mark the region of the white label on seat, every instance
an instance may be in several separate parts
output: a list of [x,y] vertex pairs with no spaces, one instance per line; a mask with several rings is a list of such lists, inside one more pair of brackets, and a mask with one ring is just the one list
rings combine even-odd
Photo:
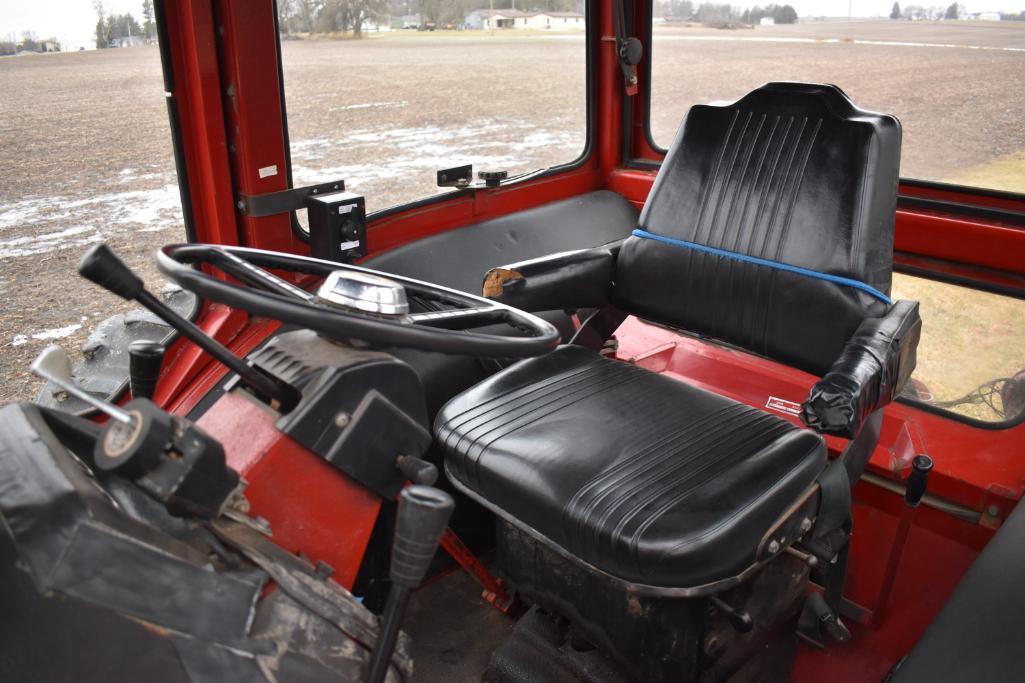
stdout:
[[766,408],[787,414],[796,416],[800,415],[801,409],[801,405],[798,403],[779,398],[774,396],[769,396],[765,406]]

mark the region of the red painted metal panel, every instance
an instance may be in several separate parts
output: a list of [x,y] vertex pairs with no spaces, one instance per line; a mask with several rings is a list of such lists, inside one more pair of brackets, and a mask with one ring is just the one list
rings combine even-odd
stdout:
[[348,588],[352,588],[381,504],[380,497],[351,480],[322,459],[277,430],[274,424],[277,414],[257,402],[237,393],[229,393],[220,398],[198,422],[199,426],[224,444],[229,465],[236,469],[248,483],[245,494],[251,505],[251,514],[263,517],[270,523],[275,543],[294,553],[303,553],[313,562],[324,561],[335,569],[334,580]]
[[894,249],[918,255],[1001,270],[1013,273],[1025,274],[1025,230],[988,224],[976,220],[940,216],[898,209]]
[[197,241],[238,245],[238,236],[234,213],[232,183],[221,99],[221,84],[216,46],[216,31],[211,3],[207,0],[168,0],[165,5],[175,91],[172,93],[178,102],[181,138],[186,163]]
[[[224,88],[224,98],[236,193],[255,195],[288,189],[284,125],[278,74],[278,38],[275,23],[275,3],[271,0],[249,0],[245,2],[217,0],[220,35],[220,59]],[[258,218],[240,215],[243,244],[252,247],[297,253],[308,253],[309,249],[292,231],[290,213]]]

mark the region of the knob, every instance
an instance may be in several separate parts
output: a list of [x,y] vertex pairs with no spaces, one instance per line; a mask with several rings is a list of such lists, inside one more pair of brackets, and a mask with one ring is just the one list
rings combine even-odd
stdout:
[[508,171],[478,171],[478,178],[485,181],[485,186],[491,188],[500,186],[502,180],[508,179]]
[[129,346],[129,370],[131,394],[133,399],[144,398],[151,399],[154,393],[161,367],[165,351],[164,347],[156,341],[138,340],[132,342]]
[[912,470],[908,478],[906,486],[905,497],[906,503],[912,507],[917,507],[925,493],[927,488],[929,474],[933,468],[933,460],[927,455],[916,455],[912,460]]
[[397,466],[404,477],[415,484],[430,486],[436,483],[438,476],[438,470],[435,465],[418,457],[402,455],[397,458]]
[[454,502],[450,495],[439,489],[427,486],[413,485],[404,489],[400,495],[389,577],[394,584],[411,589],[418,587],[426,573],[436,551],[440,539],[454,508]]
[[420,584],[436,552],[440,540],[454,508],[454,501],[448,493],[429,486],[411,485],[400,493],[390,568],[391,588],[380,623],[379,633],[367,667],[366,683],[382,683],[385,679],[400,628],[411,593]]
[[144,290],[144,283],[106,244],[99,244],[89,250],[84,256],[79,265],[78,271],[80,275],[113,293],[127,300],[133,300]]

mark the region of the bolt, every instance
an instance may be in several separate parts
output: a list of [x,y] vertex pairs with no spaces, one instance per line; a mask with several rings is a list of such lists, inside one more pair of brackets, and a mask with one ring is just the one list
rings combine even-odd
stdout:
[[722,649],[720,641],[714,634],[710,634],[704,641],[704,651],[707,656],[712,657],[718,657]]
[[994,518],[1000,517],[1000,511],[999,507],[995,504],[990,504],[987,509],[987,516]]
[[808,518],[804,518],[800,524],[800,532],[804,533],[808,532],[812,527],[812,521]]
[[350,423],[351,419],[349,413],[341,412],[336,416],[335,421],[335,425],[339,428],[345,428]]
[[772,540],[768,545],[768,550],[770,554],[774,554],[778,552],[780,548],[780,543],[776,540]]

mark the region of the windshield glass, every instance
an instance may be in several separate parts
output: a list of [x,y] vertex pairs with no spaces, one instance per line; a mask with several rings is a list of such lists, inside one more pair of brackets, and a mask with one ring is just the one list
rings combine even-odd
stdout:
[[536,10],[512,9],[510,0],[476,4],[452,0],[429,3],[394,2],[378,17],[366,18],[355,32],[352,18],[340,11],[338,3],[323,2],[308,13],[305,3],[279,1],[279,20],[293,186],[344,179],[348,189],[365,195],[368,212],[421,199],[446,191],[436,185],[438,170],[469,164],[477,171],[505,171],[512,175],[574,162],[584,151],[587,136],[585,22],[583,1],[553,1]]
[[838,84],[860,107],[895,114],[903,124],[901,177],[1025,193],[1025,126],[1021,125],[1025,102],[1025,0],[1004,0],[988,6],[975,3],[929,7],[878,0],[850,3],[845,0],[816,0],[785,5],[722,5],[693,3],[686,0],[664,0],[655,3],[652,58],[650,133],[657,146],[667,147],[688,108],[695,103],[736,99],[766,81],[795,80]]

